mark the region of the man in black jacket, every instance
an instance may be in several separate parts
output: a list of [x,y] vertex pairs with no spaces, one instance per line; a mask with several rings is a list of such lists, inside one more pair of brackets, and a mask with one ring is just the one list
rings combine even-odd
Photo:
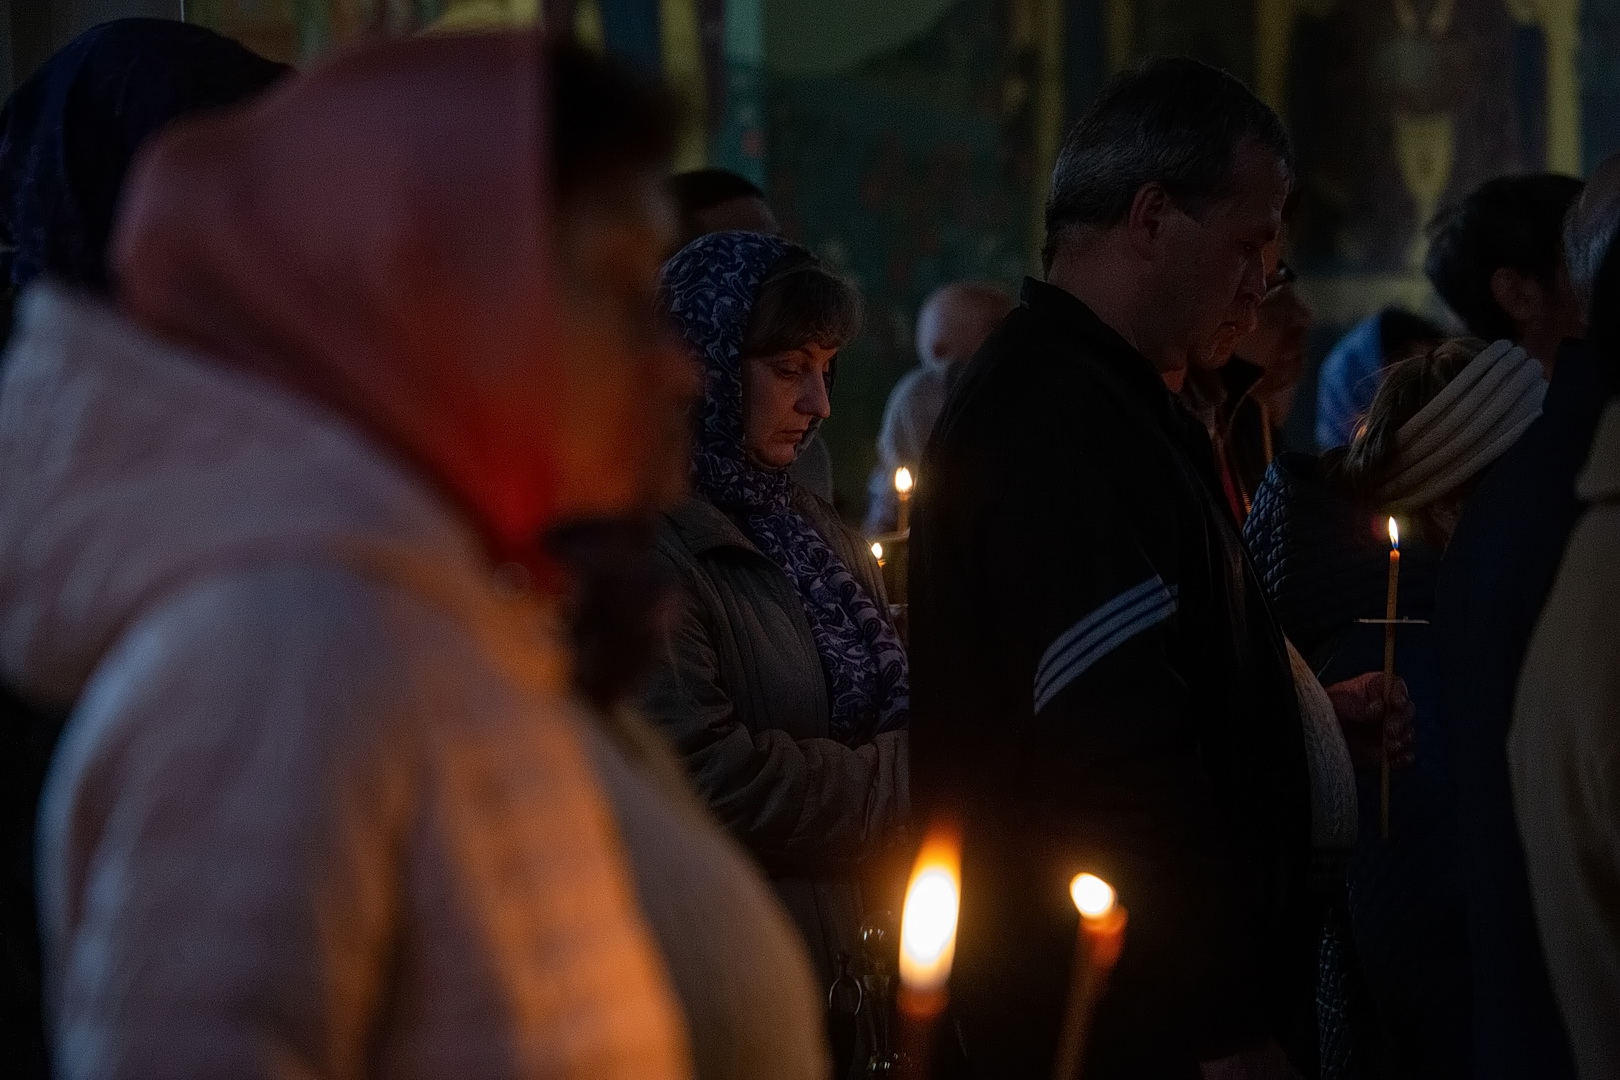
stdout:
[[1022,301],[975,358],[950,398],[921,468],[911,565],[914,788],[922,813],[963,823],[963,903],[951,997],[970,1076],[1049,1076],[1076,928],[1066,886],[1077,870],[1094,870],[1115,885],[1131,916],[1125,946],[1093,1029],[1088,1077],[1289,1077],[1314,1070],[1315,928],[1308,893],[1310,785],[1298,706],[1285,648],[1222,497],[1207,433],[1174,399],[1190,353],[1251,326],[1265,289],[1293,169],[1289,143],[1277,117],[1234,78],[1191,60],[1156,61],[1116,79],[1068,137],[1056,166],[1047,211],[1047,282],[1026,281]]

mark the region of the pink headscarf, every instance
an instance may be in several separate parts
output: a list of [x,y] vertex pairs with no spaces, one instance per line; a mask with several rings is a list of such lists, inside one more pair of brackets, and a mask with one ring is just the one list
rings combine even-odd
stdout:
[[553,389],[558,368],[539,39],[532,33],[421,38],[348,53],[242,108],[181,125],[155,141],[132,171],[115,236],[113,261],[121,303],[130,317],[159,334],[290,385],[359,423],[434,480],[483,527],[494,557],[542,564],[536,539],[551,522],[557,489],[556,416],[569,405]]

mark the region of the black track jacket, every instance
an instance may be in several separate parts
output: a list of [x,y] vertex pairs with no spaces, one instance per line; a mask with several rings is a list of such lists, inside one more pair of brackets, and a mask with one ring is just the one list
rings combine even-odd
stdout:
[[1022,300],[965,371],[934,432],[920,472],[910,562],[913,789],[923,816],[953,816],[965,827],[961,932],[950,992],[970,1076],[1048,1076],[1074,947],[1076,914],[1066,890],[1073,873],[1092,869],[1113,883],[1130,914],[1125,949],[1095,1023],[1087,1077],[1196,1076],[1196,1063],[1277,1038],[1309,1076],[1314,1069],[1315,922],[1309,896],[1309,782],[1298,706],[1282,639],[1222,497],[1206,432],[1169,393],[1154,367],[1074,296],[1030,279]]

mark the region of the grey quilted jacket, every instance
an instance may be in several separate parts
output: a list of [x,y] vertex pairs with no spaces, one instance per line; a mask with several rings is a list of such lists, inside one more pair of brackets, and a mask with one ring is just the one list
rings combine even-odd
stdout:
[[[825,987],[837,976],[839,952],[856,957],[863,901],[861,879],[903,830],[909,809],[908,736],[904,731],[885,734],[854,748],[829,738],[830,698],[826,679],[797,590],[785,573],[753,545],[727,516],[709,502],[694,496],[663,519],[657,550],[679,584],[685,603],[645,697],[648,716],[669,735],[709,807],[758,858],[805,937]],[[881,604],[885,595],[877,566],[861,538],[840,521],[831,506],[802,489],[794,488],[795,507],[810,521]]]

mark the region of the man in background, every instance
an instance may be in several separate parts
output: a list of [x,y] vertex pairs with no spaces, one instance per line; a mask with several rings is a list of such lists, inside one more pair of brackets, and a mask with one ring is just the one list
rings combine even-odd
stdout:
[[959,367],[970,359],[1015,304],[1003,290],[991,284],[965,281],[940,286],[927,299],[918,313],[916,347],[919,365],[901,377],[889,397],[877,442],[878,462],[870,481],[866,530],[870,535],[894,530],[897,520],[897,501],[893,483],[894,474],[902,465],[917,473],[924,449]]
[[[1564,1026],[1556,1008],[1536,927],[1524,850],[1512,800],[1506,746],[1520,674],[1532,635],[1583,505],[1575,489],[1606,403],[1620,388],[1614,357],[1567,339],[1557,353],[1541,416],[1488,471],[1466,503],[1441,567],[1434,620],[1439,650],[1438,690],[1445,749],[1457,807],[1459,855],[1473,983],[1474,1076],[1486,1080],[1533,1076],[1557,1080],[1574,1075]],[[1602,162],[1568,214],[1566,236],[1557,259],[1563,277],[1574,305],[1569,329],[1579,333],[1598,270],[1620,224],[1620,156]]]
[[1549,370],[1565,337],[1579,337],[1583,326],[1578,303],[1563,264],[1563,229],[1567,213],[1582,191],[1583,182],[1556,173],[1498,177],[1481,185],[1431,227],[1432,236],[1424,271],[1438,294],[1467,327],[1469,333],[1488,342],[1506,338],[1522,346]]
[[1181,396],[1184,403],[1205,425],[1215,451],[1223,492],[1239,525],[1246,519],[1255,493],[1276,451],[1277,431],[1291,410],[1295,390],[1303,373],[1305,345],[1313,314],[1294,286],[1295,275],[1287,263],[1279,262],[1267,281],[1267,293],[1259,307],[1254,331],[1240,338],[1231,330],[1224,333],[1212,350],[1191,356]]
[[1070,133],[1056,163],[1046,215],[1046,281],[1025,281],[1022,303],[1000,324],[953,389],[924,456],[910,549],[913,793],[924,820],[953,816],[962,823],[964,891],[951,994],[970,1077],[1038,1076],[1050,1071],[1074,948],[1075,914],[1066,889],[1075,873],[1088,869],[1114,884],[1131,914],[1123,952],[1098,1009],[1086,1075],[1094,1080],[1237,1076],[1273,1080],[1315,1071],[1315,987],[1320,930],[1309,895],[1311,792],[1301,720],[1286,648],[1221,497],[1207,432],[1173,398],[1193,349],[1252,330],[1294,175],[1289,141],[1276,115],[1233,77],[1190,59],[1154,61],[1117,77]]
[[679,245],[684,246],[700,236],[723,231],[747,231],[780,235],[780,226],[761,189],[746,178],[724,169],[706,168],[677,174],[670,179],[670,189],[678,208],[680,229]]
[[1314,430],[1315,450],[1320,453],[1349,444],[1366,413],[1384,373],[1391,365],[1429,350],[1448,336],[1440,327],[1424,317],[1390,305],[1360,320],[1340,338],[1323,360],[1318,375]]
[[[1515,809],[1526,854],[1536,917],[1552,983],[1580,1080],[1620,1079],[1620,893],[1620,684],[1620,588],[1620,414],[1610,402],[1579,479],[1579,495],[1592,504],[1573,531],[1524,663],[1508,746]],[[1611,370],[1620,354],[1620,324],[1615,303],[1620,287],[1620,260],[1612,245],[1595,282],[1590,332],[1591,348]],[[1613,158],[1594,175],[1592,188],[1612,180]],[[1569,263],[1574,277],[1584,269],[1573,244]]]

